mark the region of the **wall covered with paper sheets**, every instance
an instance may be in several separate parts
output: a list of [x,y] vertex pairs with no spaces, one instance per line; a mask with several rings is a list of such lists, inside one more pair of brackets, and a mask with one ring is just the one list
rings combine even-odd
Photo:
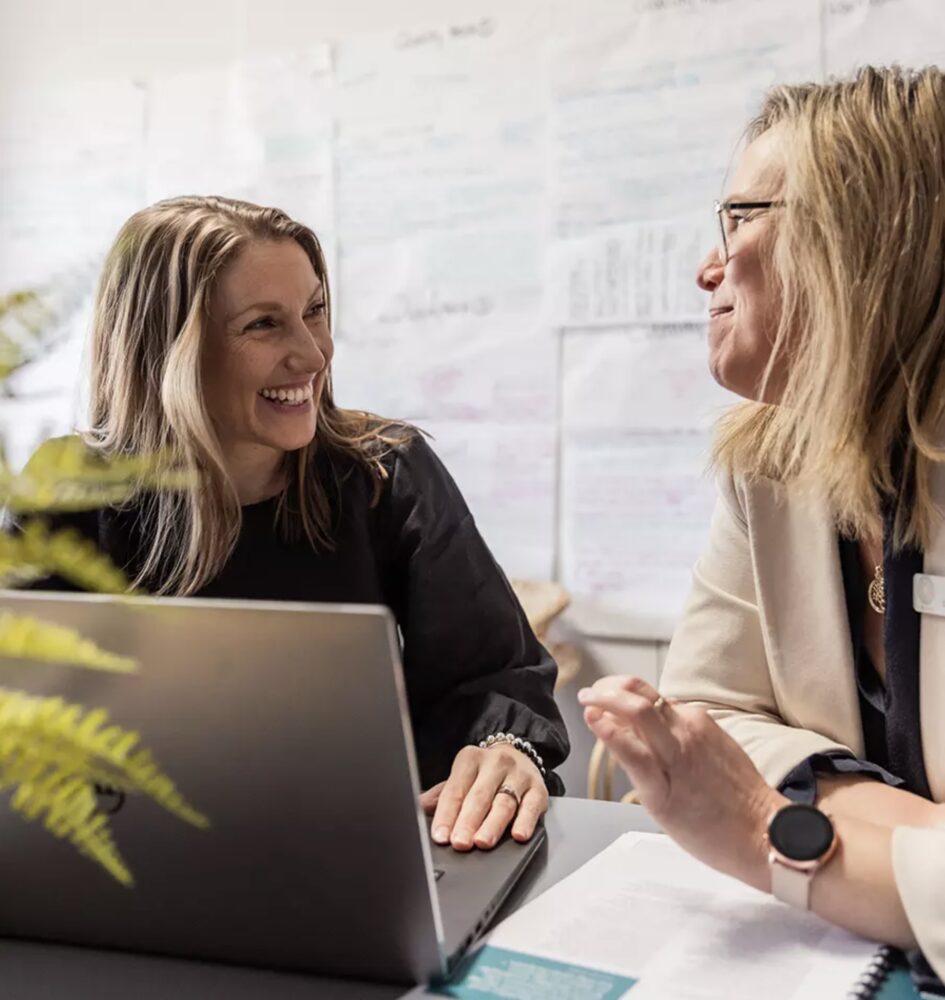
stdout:
[[[717,236],[712,201],[719,196],[743,127],[769,85],[845,72],[864,62],[917,64],[945,60],[939,0],[589,0],[579,6],[507,0],[490,8],[465,0],[437,22],[415,2],[373,20],[364,2],[362,24],[335,30],[265,33],[265,5],[231,4],[228,21],[170,19],[164,34],[204,32],[213,57],[160,57],[153,41],[138,70],[124,48],[69,79],[34,71],[20,80],[7,78],[0,94],[0,295],[24,288],[40,289],[58,328],[57,344],[0,399],[0,423],[9,455],[21,461],[43,436],[80,424],[86,394],[80,375],[93,286],[104,250],[125,217],[155,199],[182,193],[218,193],[277,205],[315,228],[327,251],[335,301],[335,388],[339,403],[413,420],[432,435],[496,555],[511,576],[561,580],[573,593],[630,616],[671,623],[680,609],[710,519],[714,489],[706,471],[712,422],[732,400],[706,373],[703,298],[692,280],[698,262]],[[213,31],[232,31],[239,44],[212,47]],[[72,41],[92,43],[92,28],[76,22]],[[279,0],[279,24],[289,26],[291,2]]]

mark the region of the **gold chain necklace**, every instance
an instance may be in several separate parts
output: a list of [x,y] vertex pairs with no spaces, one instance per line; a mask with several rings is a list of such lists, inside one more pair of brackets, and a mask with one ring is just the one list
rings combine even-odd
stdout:
[[886,605],[885,596],[885,586],[883,568],[882,564],[875,565],[875,575],[868,588],[868,600],[871,607],[875,612],[881,615],[884,614]]

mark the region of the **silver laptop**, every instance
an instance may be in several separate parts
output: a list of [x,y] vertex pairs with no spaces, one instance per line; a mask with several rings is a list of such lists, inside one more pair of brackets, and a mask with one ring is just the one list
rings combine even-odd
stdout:
[[108,709],[113,722],[136,731],[188,801],[211,820],[209,831],[187,826],[145,797],[129,796],[111,818],[116,842],[136,881],[126,889],[70,846],[0,805],[0,935],[46,940],[406,983],[444,976],[485,927],[542,842],[542,830],[524,847],[507,838],[493,851],[459,854],[430,842],[428,821],[418,806],[419,785],[395,622],[381,607],[169,599],[135,599],[0,591],[0,608],[75,628],[107,650],[139,659],[140,672],[125,676],[59,665],[3,661],[1,684]]

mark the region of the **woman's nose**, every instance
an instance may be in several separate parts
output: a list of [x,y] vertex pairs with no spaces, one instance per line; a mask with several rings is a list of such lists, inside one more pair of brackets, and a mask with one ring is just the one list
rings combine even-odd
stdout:
[[290,363],[293,367],[301,371],[316,373],[320,372],[328,365],[331,354],[331,347],[330,336],[322,337],[319,332],[313,331],[304,321],[300,320],[297,325]]
[[709,252],[699,265],[696,276],[696,282],[700,289],[710,292],[714,291],[724,278],[724,267],[719,249],[715,247]]

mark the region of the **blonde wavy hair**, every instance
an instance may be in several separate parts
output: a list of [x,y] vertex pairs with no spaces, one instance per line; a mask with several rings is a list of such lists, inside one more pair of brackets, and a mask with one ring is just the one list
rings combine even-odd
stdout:
[[[303,248],[322,284],[330,317],[329,287],[324,256],[314,232],[276,209],[220,197],[183,197],[162,201],[135,214],[124,224],[108,254],[97,293],[92,324],[90,429],[84,436],[87,444],[102,455],[162,455],[195,471],[199,487],[189,491],[141,490],[131,501],[137,506],[148,548],[134,583],[163,594],[192,595],[221,571],[238,541],[242,518],[239,500],[225,468],[222,451],[205,406],[201,382],[201,362],[211,295],[216,278],[248,242],[263,240],[293,240]],[[314,546],[332,547],[333,519],[342,479],[359,467],[373,480],[375,503],[387,473],[383,460],[391,447],[408,439],[408,427],[362,412],[336,407],[329,381],[322,392],[313,442],[286,456],[287,483],[277,506],[277,525],[286,537],[303,537]]]
[[939,435],[945,430],[945,74],[937,69],[867,68],[850,79],[772,89],[746,135],[749,141],[776,127],[783,152],[785,206],[778,211],[770,266],[784,305],[765,379],[779,359],[787,360],[788,380],[778,404],[742,403],[719,423],[714,452],[716,464],[746,478],[763,477],[827,498],[844,533],[860,537],[880,534],[882,505],[894,505],[894,546],[927,545],[935,516],[929,489],[930,466],[945,459]]

